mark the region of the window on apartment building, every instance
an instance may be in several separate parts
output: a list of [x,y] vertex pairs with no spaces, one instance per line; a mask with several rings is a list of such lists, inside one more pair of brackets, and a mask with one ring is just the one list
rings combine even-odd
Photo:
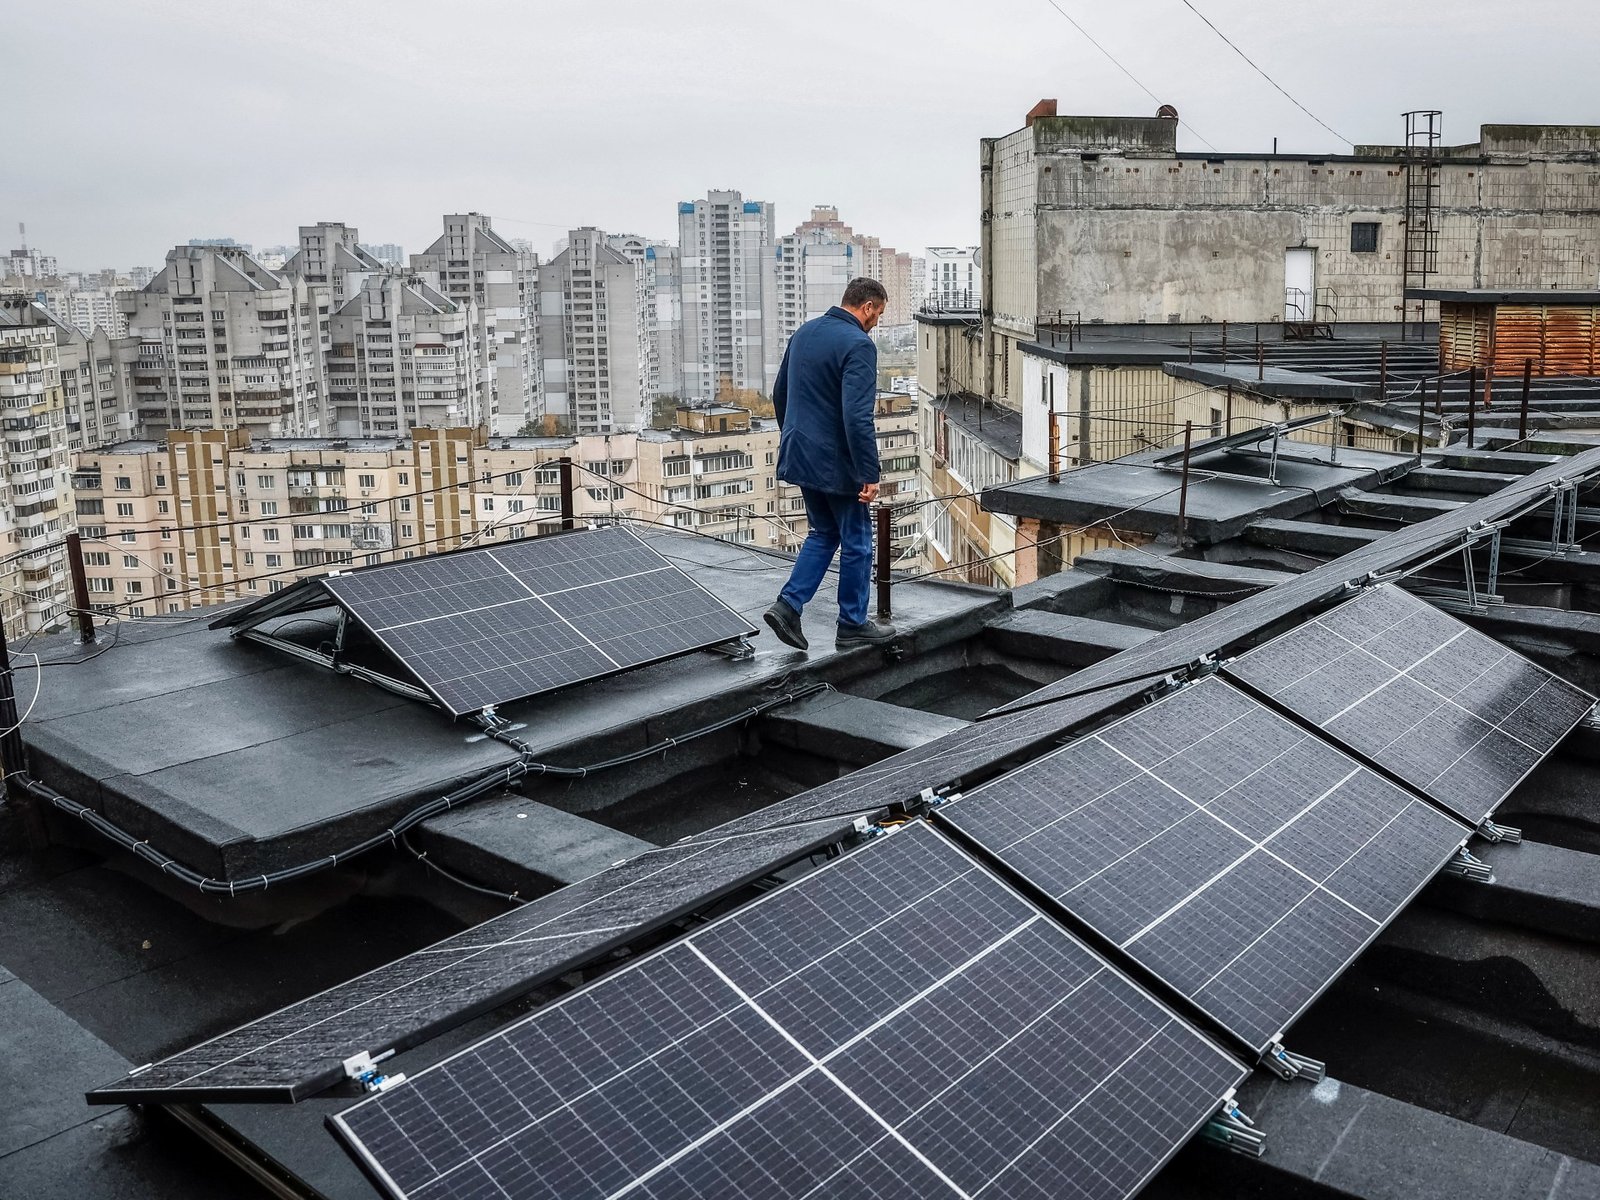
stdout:
[[165,566],[173,566],[175,560],[172,552],[162,552],[162,564]]
[[494,511],[495,507],[495,500],[494,496],[484,497],[484,507],[485,511]]
[[257,476],[257,484],[260,489],[265,490],[272,490],[275,485],[275,479],[274,475],[265,474]]
[[376,488],[376,478],[374,474],[360,474],[358,477],[358,487],[368,489]]
[[169,501],[163,499],[157,501],[157,510],[158,514],[163,515],[169,514],[170,510],[170,506]]
[[119,475],[114,477],[114,484],[115,490],[122,491],[130,491],[132,487],[131,478],[127,476],[123,476]]
[[266,542],[278,542],[280,539],[280,530],[274,527],[268,527],[261,530],[261,539]]
[[110,566],[110,552],[98,551],[92,551],[83,553],[84,566]]
[[1351,228],[1350,251],[1356,253],[1376,253],[1378,249],[1380,222],[1353,222]]
[[133,531],[125,531],[120,534],[121,543],[135,543],[137,540],[137,534]]
[[137,568],[141,565],[138,557],[134,555],[127,555],[126,553],[123,557],[123,563],[125,568]]
[[365,516],[375,516],[377,512],[377,505],[373,502],[363,502],[360,506],[361,513]]
[[162,488],[166,486],[166,478],[164,474],[157,474],[155,477],[155,486],[158,488]]
[[412,511],[412,502],[410,498],[401,498],[398,503],[399,511],[404,512],[408,512]]
[[261,501],[259,507],[259,511],[261,515],[278,515],[278,503],[275,501]]
[[268,588],[269,592],[274,593],[281,591],[285,585],[284,581],[280,580],[272,580],[268,582]]
[[690,474],[690,459],[686,456],[677,456],[662,459],[663,476],[670,477],[682,476]]
[[1220,436],[1222,433],[1223,413],[1222,409],[1215,407],[1210,407],[1210,432],[1211,436]]
[[265,557],[265,565],[269,568],[274,568],[282,565],[282,558],[281,554],[267,554]]
[[114,579],[102,577],[89,577],[87,581],[88,589],[91,593],[110,593],[114,591]]
[[134,514],[134,508],[131,503],[123,502],[116,503],[116,515],[120,517],[131,518]]
[[518,498],[508,499],[507,508],[508,513],[519,513],[523,511],[524,507],[524,501]]
[[126,590],[127,594],[132,595],[142,594],[142,582],[138,580],[128,580],[126,583]]
[[[414,536],[414,527],[408,523],[400,526],[400,536],[403,538],[410,538]],[[409,552],[406,557],[413,557]]]
[[401,486],[406,486],[409,482],[409,475],[405,472],[399,472],[397,475],[397,483]]
[[171,578],[167,578],[165,581],[166,590],[170,592],[178,590],[178,580]]

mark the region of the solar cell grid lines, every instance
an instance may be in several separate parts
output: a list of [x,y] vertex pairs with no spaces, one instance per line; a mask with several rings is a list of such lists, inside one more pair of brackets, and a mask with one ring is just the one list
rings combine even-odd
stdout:
[[1243,1067],[921,822],[913,824],[830,864],[332,1119],[331,1125],[390,1196],[512,1199],[737,1196],[918,1200],[933,1196],[1123,1197],[1134,1193],[1247,1073]]
[[1549,754],[1595,702],[1593,697],[1396,586],[1386,585],[1368,591],[1239,657],[1225,671],[1410,785],[1475,827],[1485,821],[1533,767]]
[[938,816],[1164,981],[1257,1051],[1264,1050],[1441,867],[1470,833],[1468,829],[1222,681],[1211,677],[976,790]]
[[323,585],[375,638],[407,665],[448,712],[458,715],[632,668],[751,634],[754,627],[626,528],[621,526],[539,538],[394,564],[327,578]]
[[342,1079],[341,1063],[353,1054],[415,1044],[427,1035],[520,994],[590,958],[710,902],[822,846],[847,836],[851,821],[835,819],[707,841],[681,842],[642,854],[366,974],[158,1062],[90,1093],[94,1103],[219,1100],[288,1102],[308,1096]]

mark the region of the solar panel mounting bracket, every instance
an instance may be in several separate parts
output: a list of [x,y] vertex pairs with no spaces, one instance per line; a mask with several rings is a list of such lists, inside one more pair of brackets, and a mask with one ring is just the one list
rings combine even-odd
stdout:
[[747,637],[742,636],[729,641],[705,647],[708,652],[723,655],[735,661],[745,661],[754,657],[755,651],[753,646]]
[[1458,876],[1475,882],[1490,883],[1494,881],[1492,866],[1475,857],[1463,844],[1454,857],[1447,861],[1443,868],[1444,873]]
[[1234,1095],[1231,1090],[1223,1100],[1216,1115],[1212,1117],[1202,1129],[1200,1135],[1203,1139],[1238,1153],[1257,1158],[1264,1156],[1266,1134],[1255,1127],[1255,1123],[1240,1109],[1234,1099]]
[[1320,1082],[1326,1076],[1326,1063],[1297,1054],[1285,1048],[1280,1039],[1274,1039],[1261,1059],[1262,1064],[1285,1080],[1304,1079],[1312,1083]]
[[1486,840],[1495,843],[1502,842],[1513,844],[1519,844],[1523,841],[1522,831],[1518,828],[1499,824],[1490,819],[1486,819],[1477,827],[1477,833]]
[[391,1049],[374,1056],[364,1051],[345,1059],[342,1065],[346,1077],[357,1081],[366,1093],[376,1093],[386,1091],[407,1080],[403,1072],[388,1076],[378,1069],[377,1064],[393,1056],[395,1051]]

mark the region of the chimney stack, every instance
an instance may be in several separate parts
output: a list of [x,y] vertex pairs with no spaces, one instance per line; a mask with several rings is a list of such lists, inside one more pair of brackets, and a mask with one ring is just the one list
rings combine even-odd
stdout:
[[1030,128],[1037,117],[1055,117],[1057,113],[1057,99],[1042,99],[1026,114],[1025,125]]

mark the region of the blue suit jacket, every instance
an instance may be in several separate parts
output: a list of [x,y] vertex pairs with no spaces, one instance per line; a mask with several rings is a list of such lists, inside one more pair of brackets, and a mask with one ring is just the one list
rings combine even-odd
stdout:
[[877,390],[877,357],[875,344],[854,316],[838,306],[801,326],[789,340],[771,396],[781,429],[777,474],[784,482],[829,493],[855,495],[863,485],[879,481],[880,468],[873,416]]

